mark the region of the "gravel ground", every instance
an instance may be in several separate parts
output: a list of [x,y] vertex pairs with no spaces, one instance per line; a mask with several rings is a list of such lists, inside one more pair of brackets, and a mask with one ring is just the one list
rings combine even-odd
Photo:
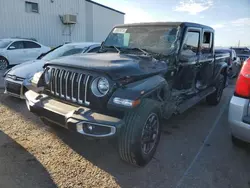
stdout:
[[[111,175],[96,166],[78,154],[61,141],[55,134],[53,129],[44,125],[37,119],[28,114],[25,118],[20,113],[25,107],[21,101],[8,97],[7,99],[1,95],[0,99],[1,103],[0,110],[1,117],[0,122],[0,130],[2,131],[26,150],[38,160],[48,172],[52,179],[58,187],[118,187],[117,183]],[[3,105],[3,101],[7,102],[14,99],[17,111],[13,111],[10,107]],[[10,187],[7,182],[6,187]],[[34,120],[30,120],[30,118],[34,118]],[[20,185],[15,186],[19,187]]]
[[227,105],[232,94],[233,90],[233,85],[225,90],[223,98],[219,106],[213,107],[209,106],[202,102],[183,114],[172,118],[164,123],[164,129],[158,149],[154,159],[144,168],[136,168],[126,164],[120,160],[117,151],[115,140],[100,140],[96,141],[84,139],[80,134],[70,132],[65,129],[45,126],[37,117],[28,112],[24,102],[14,98],[3,95],[0,91],[0,187],[12,188],[55,187],[151,187],[177,187],[218,188],[249,188],[250,172],[250,165],[249,160],[250,154],[250,150],[243,148],[244,149],[234,147],[231,143],[229,129],[227,123]]

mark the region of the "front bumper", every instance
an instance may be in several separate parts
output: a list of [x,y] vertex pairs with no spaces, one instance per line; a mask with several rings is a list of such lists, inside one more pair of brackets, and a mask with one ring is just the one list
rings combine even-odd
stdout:
[[58,125],[86,136],[99,138],[106,137],[110,137],[116,135],[119,131],[121,127],[124,123],[121,119],[98,113],[88,108],[84,107],[75,106],[58,101],[44,94],[39,94],[31,90],[25,93],[26,101],[27,106],[30,111],[34,113],[40,117]]
[[4,83],[5,89],[4,93],[12,96],[15,97],[22,99],[25,99],[24,92],[25,92],[25,88],[23,84],[23,81],[21,81],[13,80],[9,78],[5,78]]
[[250,143],[250,118],[247,113],[249,104],[249,100],[247,99],[242,98],[234,96],[231,99],[229,106],[229,108],[228,119],[232,134],[234,136],[239,139]]

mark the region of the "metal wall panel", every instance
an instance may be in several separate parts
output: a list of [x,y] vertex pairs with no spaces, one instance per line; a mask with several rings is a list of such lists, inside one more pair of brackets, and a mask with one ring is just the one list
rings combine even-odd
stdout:
[[[1,25],[0,32],[0,38],[15,37],[20,37],[35,38],[44,45],[54,47],[68,41],[76,42],[87,41],[99,41],[103,40],[114,25],[124,23],[124,15],[94,4],[86,7],[86,3],[92,3],[81,0],[28,0],[26,1],[39,3],[39,13],[27,13],[25,9],[25,0],[0,0],[0,21]],[[62,24],[59,15],[63,15],[65,14],[72,14],[77,15],[77,24],[69,26]],[[92,9],[89,11],[89,6]]]

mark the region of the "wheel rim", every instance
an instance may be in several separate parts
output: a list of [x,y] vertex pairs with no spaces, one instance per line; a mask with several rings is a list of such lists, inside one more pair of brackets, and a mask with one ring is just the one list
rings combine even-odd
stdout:
[[217,101],[219,101],[221,97],[223,89],[223,84],[224,80],[221,80],[217,91]]
[[141,138],[141,145],[143,153],[146,154],[150,153],[152,151],[156,144],[158,135],[159,133],[159,119],[156,113],[151,113],[148,117],[144,125]]
[[7,68],[8,64],[6,60],[2,59],[0,59],[0,70],[3,70]]

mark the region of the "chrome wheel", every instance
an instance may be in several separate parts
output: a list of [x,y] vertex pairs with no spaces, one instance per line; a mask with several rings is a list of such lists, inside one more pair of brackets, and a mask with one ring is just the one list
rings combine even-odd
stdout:
[[157,141],[157,137],[159,136],[159,119],[156,113],[151,113],[148,117],[144,125],[141,138],[141,147],[144,154],[148,154],[152,151],[155,146]]
[[0,70],[4,70],[7,69],[8,65],[8,64],[7,60],[3,59],[0,59]]

